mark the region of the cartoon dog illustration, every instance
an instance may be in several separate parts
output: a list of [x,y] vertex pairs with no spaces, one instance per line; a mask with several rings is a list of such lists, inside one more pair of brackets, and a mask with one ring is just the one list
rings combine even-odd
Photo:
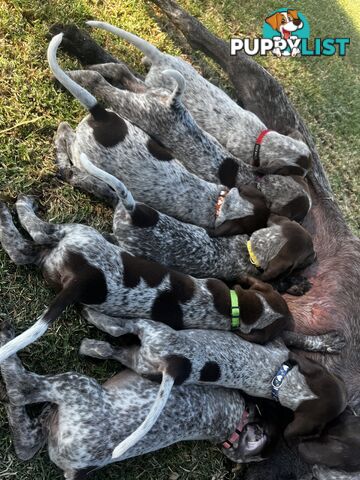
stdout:
[[[278,31],[283,39],[287,41],[291,37],[293,32],[300,29],[304,27],[302,20],[298,16],[298,11],[289,9],[285,12],[277,12],[270,16],[265,19],[265,22],[269,24],[273,29]],[[278,56],[285,55],[290,55],[289,51],[281,51],[280,48],[275,48],[272,52]],[[291,56],[295,56],[301,52],[298,48],[293,48],[291,52]]]

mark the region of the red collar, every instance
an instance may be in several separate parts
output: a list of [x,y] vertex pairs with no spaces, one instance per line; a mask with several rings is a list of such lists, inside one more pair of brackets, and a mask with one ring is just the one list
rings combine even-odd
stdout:
[[264,129],[259,135],[256,140],[253,153],[253,165],[257,167],[260,165],[260,148],[262,143],[265,136],[273,130],[268,129]]
[[224,449],[230,449],[233,445],[235,443],[239,440],[241,434],[244,428],[247,424],[248,423],[249,413],[247,409],[245,408],[240,422],[237,426],[234,432],[230,435],[229,439],[225,441],[222,445]]

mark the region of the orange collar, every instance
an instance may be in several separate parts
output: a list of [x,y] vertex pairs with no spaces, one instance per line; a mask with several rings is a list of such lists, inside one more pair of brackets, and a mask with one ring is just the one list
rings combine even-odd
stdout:
[[229,190],[221,190],[216,203],[215,208],[215,216],[217,219],[220,214],[221,210],[221,209],[223,205],[225,198],[229,192]]

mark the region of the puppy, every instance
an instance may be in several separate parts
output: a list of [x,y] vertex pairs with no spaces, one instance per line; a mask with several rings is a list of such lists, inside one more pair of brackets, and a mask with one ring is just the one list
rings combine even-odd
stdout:
[[[35,215],[33,199],[23,196],[16,203],[20,223],[30,235],[33,242],[24,239],[14,226],[10,213],[2,203],[0,213],[0,240],[3,247],[16,264],[35,264],[40,267],[45,277],[59,292],[35,324],[0,350],[0,362],[41,337],[67,306],[77,303],[88,305],[102,313],[112,316],[123,316],[129,319],[141,317],[167,323],[176,329],[187,328],[236,329],[248,338],[264,342],[277,335],[283,330],[292,328],[293,321],[285,300],[268,285],[256,282],[249,291],[236,284],[231,290],[224,282],[213,278],[198,279],[169,269],[161,264],[131,255],[124,247],[111,244],[93,228],[77,224],[57,225],[44,222]],[[129,195],[128,202],[134,202]],[[141,208],[138,213],[141,218]]]
[[[239,187],[241,191],[244,185],[254,186],[265,195],[267,206],[275,214],[288,216],[297,221],[302,221],[312,204],[306,181],[297,175],[293,178],[276,175],[265,175],[268,169],[260,168],[253,168],[231,154],[213,137],[200,128],[182,102],[182,94],[174,98],[167,90],[144,87],[143,92],[139,93],[139,80],[132,75],[125,65],[113,64],[103,64],[89,67],[93,70],[86,70],[69,72],[70,77],[89,91],[106,106],[147,132],[169,148],[189,171],[210,182],[221,183],[228,188]],[[161,75],[170,76],[177,82],[179,93],[185,90],[185,81],[181,74],[174,70],[167,70]],[[111,81],[117,83],[125,83],[131,91],[118,89],[106,81],[102,75]],[[291,173],[291,169],[288,165],[286,173]],[[285,173],[282,168],[280,173]],[[268,183],[271,188],[267,188]]]
[[119,200],[115,210],[113,222],[113,233],[118,242],[134,254],[156,261],[176,270],[201,278],[214,277],[232,281],[247,273],[270,281],[284,273],[289,274],[296,270],[306,267],[316,258],[311,238],[307,231],[298,224],[285,218],[272,215],[268,222],[268,227],[254,232],[251,236],[239,235],[228,237],[211,238],[203,228],[180,222],[145,205],[128,200],[132,196],[123,183],[113,176],[93,165],[85,154],[80,154],[80,160],[83,170],[105,183],[115,191]]
[[152,377],[162,374],[161,386],[155,403],[144,421],[133,434],[113,451],[114,458],[121,456],[150,430],[163,410],[174,384],[206,384],[238,389],[252,396],[278,400],[281,405],[294,410],[294,419],[287,427],[284,433],[286,439],[291,440],[320,433],[327,423],[339,415],[346,408],[346,392],[344,383],[316,362],[291,354],[282,343],[267,344],[265,347],[247,342],[237,336],[227,332],[195,330],[176,332],[168,326],[149,321],[139,320],[129,323],[109,318],[87,310],[86,317],[92,324],[112,335],[117,336],[127,333],[136,334],[141,344],[128,347],[113,347],[105,342],[89,340],[83,341],[80,352],[98,358],[113,358],[140,374]]
[[[1,364],[1,371],[6,387],[5,408],[13,434],[13,443],[17,456],[22,460],[30,460],[46,443],[50,458],[63,472],[67,480],[86,478],[91,472],[114,462],[112,452],[115,446],[129,435],[145,417],[156,396],[158,387],[155,383],[143,378],[128,370],[122,371],[101,385],[94,379],[75,372],[64,373],[57,375],[38,375],[25,370],[17,356],[12,356]],[[174,389],[157,423],[145,438],[123,456],[122,460],[158,450],[180,441],[207,440],[215,444],[224,444],[223,451],[232,461],[240,463],[263,460],[274,447],[280,434],[278,416],[272,407],[264,402],[254,402],[246,399],[236,390],[187,385]],[[26,409],[27,405],[41,402],[48,402],[47,406],[34,417],[30,417]],[[2,325],[0,337],[0,347],[15,336],[8,326]],[[256,412],[258,403],[261,410],[261,418]]]
[[[237,188],[227,189],[223,186],[207,182],[192,174],[176,161],[168,150],[136,126],[124,120],[115,113],[100,106],[92,95],[74,82],[60,69],[56,59],[56,52],[62,38],[61,33],[50,41],[48,52],[48,58],[50,66],[56,78],[89,110],[90,114],[78,126],[75,134],[66,123],[60,126],[62,134],[67,136],[67,148],[74,164],[79,165],[78,157],[81,151],[87,152],[95,163],[121,179],[130,187],[136,199],[178,219],[204,227],[215,231],[226,222],[232,233],[250,233],[266,225],[269,212],[262,194],[254,187],[249,187],[242,192]],[[172,95],[175,99],[179,93],[177,88]],[[222,227],[222,236],[226,233]]]
[[[273,171],[279,171],[283,167],[285,172],[289,165],[293,172],[295,168],[298,174],[303,175],[308,171],[311,165],[310,150],[304,142],[297,139],[282,135],[274,131],[269,131],[257,116],[243,109],[231,99],[220,89],[203,78],[191,65],[180,58],[163,53],[146,41],[130,33],[103,22],[89,21],[88,25],[109,31],[131,43],[142,51],[146,56],[147,61],[152,64],[146,78],[147,85],[162,87],[163,83],[161,72],[169,67],[179,71],[186,80],[188,87],[184,95],[184,102],[200,127],[212,135],[228,150],[234,155],[249,163],[262,166]],[[168,78],[167,84],[170,88],[174,84]],[[217,109],[220,104],[222,109]],[[227,115],[222,115],[225,110]]]

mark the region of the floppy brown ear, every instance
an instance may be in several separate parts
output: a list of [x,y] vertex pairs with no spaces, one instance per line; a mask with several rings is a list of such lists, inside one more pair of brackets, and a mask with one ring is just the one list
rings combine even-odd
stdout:
[[264,272],[260,275],[260,279],[265,282],[276,278],[281,275],[285,273],[290,273],[293,267],[292,263],[289,259],[281,258],[279,255],[270,261],[268,266]]
[[289,222],[289,220],[287,217],[279,215],[272,213],[269,218],[267,224],[268,227],[275,225],[281,225],[287,222]]
[[217,227],[212,230],[208,230],[208,232],[209,236],[213,237],[228,236],[239,234],[246,233],[241,227],[240,222],[235,220],[228,220],[223,223]]
[[275,30],[278,30],[279,27],[281,22],[282,17],[280,13],[278,12],[266,18],[265,21],[267,23]]
[[360,418],[352,414],[348,411],[346,411],[327,425],[320,437],[303,441],[298,445],[298,450],[303,459],[310,464],[320,464],[337,469],[351,471],[358,471],[360,468]]
[[288,9],[287,12],[288,14],[292,16],[293,20],[294,19],[298,18],[298,11],[296,10],[292,10]]

